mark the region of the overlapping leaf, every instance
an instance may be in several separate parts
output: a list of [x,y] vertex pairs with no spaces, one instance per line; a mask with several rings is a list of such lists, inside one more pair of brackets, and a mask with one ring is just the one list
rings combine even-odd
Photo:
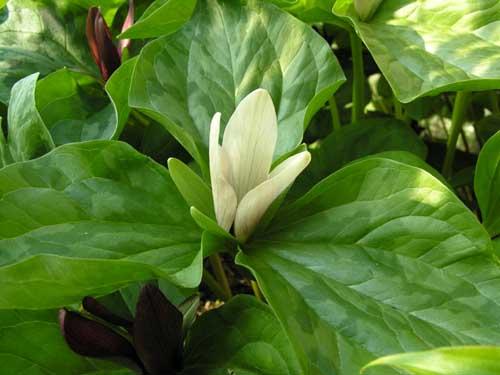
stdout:
[[500,373],[500,347],[490,347],[473,346],[469,347],[442,348],[430,351],[394,355],[381,358],[369,364],[366,368],[365,374],[370,375],[370,369],[380,366],[385,366],[404,371],[407,375],[495,375]]
[[10,89],[15,82],[28,75],[38,71],[43,76],[64,67],[80,72],[89,74],[97,77],[97,70],[90,56],[85,36],[85,27],[86,9],[66,1],[9,0],[6,6],[0,10],[0,101],[6,103],[9,97]]
[[0,308],[45,308],[59,306],[77,301],[84,295],[101,295],[117,289],[131,282],[157,278],[166,278],[178,285],[189,287],[198,286],[201,276],[200,232],[190,217],[188,208],[176,189],[166,169],[122,143],[111,141],[95,141],[62,146],[41,158],[32,161],[10,165],[0,171]]
[[[391,160],[374,157],[353,163],[328,177],[295,203],[281,210],[267,232],[248,244],[238,256],[238,262],[253,270],[266,297],[284,326],[301,361],[304,373],[347,375],[356,374],[365,364],[378,357],[398,352],[426,350],[439,346],[484,344],[495,345],[500,343],[498,320],[500,312],[500,270],[492,255],[492,246],[488,234],[474,216],[447,187],[423,170]],[[374,374],[390,374],[387,370],[380,372],[375,370]]]
[[372,19],[367,22],[362,22],[354,11],[353,0],[336,0],[334,7],[334,13],[351,21],[400,101],[409,102],[418,97],[446,91],[465,90],[486,90],[498,88],[500,84],[500,49],[498,24],[500,20],[499,3],[491,0],[463,0],[459,2],[452,0],[417,0],[383,1]]
[[474,187],[483,218],[483,223],[486,228],[492,237],[496,236],[500,234],[500,132],[498,132],[490,138],[481,151],[477,164],[474,182]]
[[189,337],[187,344],[184,375],[224,375],[228,374],[241,375],[297,375],[302,374],[290,344],[278,321],[269,307],[259,302],[253,297],[240,295],[232,299],[229,303],[218,309],[204,315],[195,323]]
[[363,157],[387,151],[404,151],[412,153],[421,159],[425,159],[427,151],[424,143],[411,128],[402,122],[394,119],[380,119],[365,119],[358,123],[343,127],[339,130],[334,132],[310,149],[312,160],[310,165],[303,174],[299,176],[296,185],[291,189],[294,196],[308,191],[313,185],[350,162]]
[[74,354],[67,346],[62,337],[57,320],[57,311],[28,311],[2,310],[0,314],[0,359],[2,372],[6,374],[29,374],[58,375],[62,374],[83,375],[133,375],[134,373],[108,362],[87,359]]
[[278,114],[279,132],[276,157],[296,147],[301,141],[304,128],[314,114],[344,80],[343,74],[327,43],[309,27],[272,5],[251,1],[246,6],[237,1],[200,0],[191,21],[178,33],[154,41],[143,49],[137,63],[129,97],[130,104],[148,113],[163,124],[193,156],[206,171],[206,149],[210,120],[214,113],[222,112],[223,123],[227,121],[241,99],[258,87],[266,88],[271,94]]

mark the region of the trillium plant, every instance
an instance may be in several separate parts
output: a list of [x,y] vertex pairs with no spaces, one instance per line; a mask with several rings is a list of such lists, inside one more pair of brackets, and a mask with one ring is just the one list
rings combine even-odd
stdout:
[[498,2],[489,0],[265,0],[0,0],[0,374],[113,375],[496,375],[500,373],[500,55]]

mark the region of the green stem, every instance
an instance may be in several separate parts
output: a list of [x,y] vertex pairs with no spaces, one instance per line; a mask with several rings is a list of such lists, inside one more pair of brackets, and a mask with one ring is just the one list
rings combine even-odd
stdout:
[[259,301],[264,302],[265,302],[265,300],[259,287],[257,282],[253,280],[251,280],[251,286],[255,296]]
[[458,137],[463,125],[467,108],[471,94],[470,92],[460,91],[462,92],[457,92],[454,104],[452,119],[451,129],[447,144],[447,149],[442,171],[443,176],[449,179],[452,174],[453,165],[456,149]]
[[206,270],[204,268],[203,273],[203,281],[215,295],[219,298],[223,300],[226,298],[225,292],[214,277]]
[[341,129],[341,124],[340,117],[336,101],[334,96],[332,94],[332,96],[329,100],[329,107],[332,120],[333,130],[337,131]]
[[353,124],[359,121],[363,115],[364,111],[364,93],[365,81],[363,59],[362,43],[360,38],[359,38],[354,30],[351,30],[350,35],[350,41],[352,54],[353,70],[353,79],[352,102],[352,116],[351,120]]
[[151,120],[149,118],[145,116],[137,110],[133,109],[130,113],[130,117],[143,126],[147,127],[148,126],[151,124]]
[[394,104],[395,116],[395,117],[400,120],[404,120],[403,108],[401,103],[395,96],[393,99]]
[[220,256],[218,254],[214,254],[209,257],[209,259],[212,269],[219,284],[222,288],[225,296],[225,300],[229,300],[232,296],[232,292],[225,272],[223,266]]
[[497,93],[494,91],[493,91],[489,93],[490,97],[490,98],[492,106],[492,110],[493,114],[500,114],[500,107],[498,101]]

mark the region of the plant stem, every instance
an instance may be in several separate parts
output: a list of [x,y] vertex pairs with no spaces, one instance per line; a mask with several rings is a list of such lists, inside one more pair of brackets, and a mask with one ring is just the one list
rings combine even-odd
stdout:
[[209,257],[209,259],[212,269],[219,284],[223,290],[225,296],[225,300],[229,300],[232,296],[232,292],[230,288],[228,280],[219,254],[214,254]]
[[451,178],[458,137],[464,123],[467,107],[471,94],[470,92],[461,91],[456,93],[452,117],[451,132],[448,138],[446,155],[445,158],[442,171],[443,176],[448,179]]
[[364,111],[364,90],[365,82],[363,58],[362,44],[361,40],[357,35],[355,31],[351,29],[350,34],[350,39],[353,67],[353,78],[352,101],[352,113],[351,122],[354,123],[359,121],[363,115]]
[[204,268],[203,273],[203,281],[216,296],[221,299],[224,300],[226,297],[225,293],[223,289],[218,283],[216,279],[206,270]]
[[395,113],[395,117],[400,120],[404,120],[403,109],[401,102],[394,96],[393,99]]
[[341,129],[341,123],[338,109],[336,101],[334,95],[332,95],[332,96],[329,100],[329,106],[332,122],[334,132],[335,131],[337,131]]
[[489,93],[490,97],[490,98],[492,106],[492,110],[493,114],[500,114],[500,107],[498,101],[497,93],[494,91],[493,91]]
[[259,287],[257,282],[253,280],[251,280],[251,286],[255,296],[259,301],[264,302],[265,302],[265,300]]

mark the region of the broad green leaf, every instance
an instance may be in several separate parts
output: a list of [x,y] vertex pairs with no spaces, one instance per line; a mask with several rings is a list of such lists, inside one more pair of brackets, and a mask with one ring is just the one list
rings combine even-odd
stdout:
[[425,159],[427,151],[424,143],[412,129],[401,121],[389,118],[383,119],[365,119],[358,123],[345,126],[331,134],[318,144],[314,144],[310,149],[312,156],[311,164],[302,175],[298,177],[296,186],[292,188],[292,196],[298,196],[304,193],[316,183],[350,162],[363,157],[387,151],[405,151],[413,153],[419,157]]
[[39,74],[35,73],[16,83],[12,88],[11,98],[8,111],[8,142],[11,155],[14,161],[22,161],[29,160],[47,153],[55,147],[53,140],[40,115],[36,107],[35,94],[36,85]]
[[[410,165],[424,170],[432,175],[450,188],[451,186],[448,182],[438,171],[428,164],[421,158],[416,155],[416,154],[404,151],[388,151],[384,152],[378,153],[374,155],[381,158],[391,159],[401,163]],[[369,158],[370,156],[366,157]]]
[[191,17],[196,6],[197,0],[155,0],[136,23],[120,35],[120,38],[127,39],[138,39],[153,38],[172,34],[181,28]]
[[249,296],[240,295],[232,299],[222,307],[204,314],[195,323],[188,337],[185,361],[185,368],[181,375],[225,375],[229,374],[238,375],[297,375],[302,374],[290,344],[278,321],[270,308],[266,305]]
[[0,358],[2,374],[55,375],[65,374],[78,375],[133,375],[133,372],[108,362],[88,359],[74,354],[63,340],[57,320],[57,311],[39,311],[1,310],[0,315]]
[[278,115],[279,131],[276,158],[293,149],[300,143],[304,129],[313,115],[326,101],[344,80],[344,76],[328,44],[308,26],[272,5],[251,1],[246,6],[237,1],[200,0],[192,18],[179,33],[153,41],[142,50],[135,69],[129,99],[130,105],[144,111],[163,124],[191,154],[202,168],[204,176],[208,175],[206,159],[210,119],[217,112],[222,112],[223,124],[227,121],[241,99],[258,87],[263,87],[271,93]]
[[[374,157],[352,163],[325,179],[299,200],[281,210],[268,230],[246,245],[236,260],[253,271],[266,298],[282,323],[301,362],[303,373],[330,375],[356,375],[364,365],[379,357],[397,352],[426,350],[440,346],[473,345],[496,345],[500,343],[498,320],[500,312],[500,270],[492,252],[492,245],[487,233],[477,219],[449,189],[426,171],[391,160]],[[373,373],[388,375],[391,371]]]
[[106,83],[105,89],[109,97],[114,108],[115,116],[115,124],[112,139],[118,139],[122,132],[130,115],[130,108],[128,104],[128,94],[130,89],[131,79],[137,58],[131,58],[122,64],[113,74]]
[[492,237],[500,234],[500,131],[493,135],[484,146],[480,153],[476,168],[474,182],[474,188],[482,214],[483,224]]
[[12,162],[12,156],[11,156],[9,147],[4,134],[2,126],[2,117],[0,117],[0,168],[2,168]]
[[335,0],[268,0],[266,1],[271,2],[302,20],[309,23],[322,22],[332,23],[337,23],[338,21],[331,11]]
[[379,366],[384,366],[404,371],[405,374],[412,375],[496,375],[500,373],[500,347],[476,346],[468,347],[450,347],[427,351],[392,355],[375,360],[365,367],[365,374],[370,375],[370,369]]
[[34,72],[39,72],[42,76],[64,67],[98,77],[98,71],[90,55],[85,35],[85,28],[86,10],[67,1],[47,0],[43,1],[29,0],[9,0],[6,7],[0,9],[0,101],[6,103],[9,98],[10,89],[15,82]]
[[71,71],[65,68],[50,74],[38,82],[36,91],[37,107],[56,145],[60,145],[73,142],[103,139],[117,139],[121,133],[129,116],[130,110],[128,106],[128,93],[130,86],[130,81],[136,59],[126,61],[119,69],[117,69],[107,82],[104,91],[99,83],[92,77]]
[[36,90],[36,104],[42,118],[56,145],[60,145],[73,142],[101,139],[111,139],[116,129],[117,119],[115,110],[109,99],[99,83],[91,77],[73,72],[64,68],[47,76],[39,81]]
[[166,169],[123,143],[112,141],[93,141],[61,146],[39,159],[10,165],[0,171],[0,308],[48,308],[73,303],[85,295],[104,295],[133,282],[159,278],[164,278],[180,286],[195,287],[200,283],[201,273],[200,231],[190,217],[188,208],[172,181]]
[[212,194],[211,190],[202,179],[199,175],[198,175],[190,168],[180,160],[173,158],[168,158],[168,168],[172,179],[179,191],[186,201],[189,206],[194,206],[207,216],[215,218]]
[[73,3],[73,4],[81,6],[82,8],[86,10],[93,6],[97,6],[99,7],[104,18],[108,25],[111,25],[118,9],[125,4],[127,4],[127,0],[64,0],[64,1]]
[[498,26],[500,19],[496,1],[486,0],[462,0],[458,2],[454,0],[415,0],[383,1],[372,19],[368,22],[361,22],[354,9],[353,0],[336,0],[333,10],[335,14],[351,22],[372,55],[400,101],[406,104],[421,96],[437,94],[446,91],[470,90],[474,91],[496,89],[500,84],[500,30]]

